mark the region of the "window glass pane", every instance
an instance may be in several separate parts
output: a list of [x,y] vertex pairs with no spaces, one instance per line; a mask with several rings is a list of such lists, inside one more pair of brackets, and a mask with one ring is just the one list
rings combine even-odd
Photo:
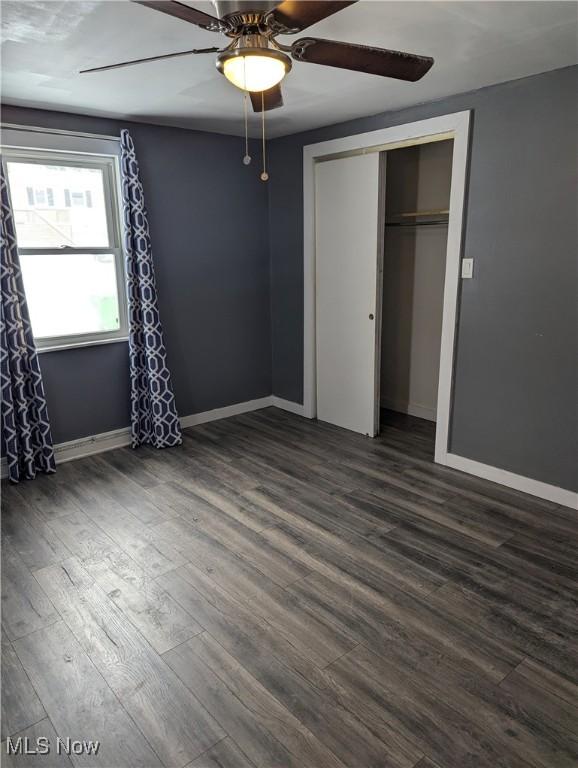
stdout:
[[7,164],[11,196],[15,217],[18,244],[19,248],[49,248],[66,246],[82,248],[110,246],[108,235],[103,171],[97,168],[69,166],[56,164],[29,163],[10,160]]
[[76,254],[58,253],[50,254],[19,255],[34,336],[40,338],[120,330],[120,323],[114,254]]

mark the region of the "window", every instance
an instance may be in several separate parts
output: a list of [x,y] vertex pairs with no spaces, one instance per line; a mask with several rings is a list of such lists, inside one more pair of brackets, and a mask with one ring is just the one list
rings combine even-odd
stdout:
[[80,191],[72,191],[66,188],[64,191],[65,206],[69,207],[73,206],[92,207],[92,194],[90,190]]
[[31,207],[39,207],[54,206],[54,196],[52,188],[40,189],[35,189],[32,187],[27,187],[26,191],[28,204]]
[[58,152],[9,149],[3,152],[14,215],[20,260],[33,331],[38,348],[58,348],[118,340],[127,337],[126,300],[117,193],[117,173],[115,158]]

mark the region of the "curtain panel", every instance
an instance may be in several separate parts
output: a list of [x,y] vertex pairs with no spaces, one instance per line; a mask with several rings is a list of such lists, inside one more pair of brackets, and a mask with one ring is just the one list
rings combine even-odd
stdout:
[[121,167],[128,302],[131,397],[131,427],[133,448],[146,443],[158,448],[175,446],[182,442],[180,423],[176,408],[159,313],[148,221],[142,185],[134,145],[128,130],[122,129],[121,134]]
[[13,482],[34,478],[38,472],[50,473],[55,471],[54,451],[42,378],[27,305],[18,254],[14,220],[9,193],[3,166],[0,161],[0,279],[1,289],[0,312],[0,369],[2,402],[1,407],[1,429],[2,449],[7,461],[9,479]]

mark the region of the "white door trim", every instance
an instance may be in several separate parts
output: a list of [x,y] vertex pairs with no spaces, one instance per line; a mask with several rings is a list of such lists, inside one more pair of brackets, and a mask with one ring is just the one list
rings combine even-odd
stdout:
[[465,198],[468,164],[470,112],[465,111],[306,146],[303,148],[304,202],[304,415],[315,419],[317,408],[316,404],[315,273],[315,164],[342,154],[374,152],[449,138],[453,139],[453,155],[442,329],[437,414],[435,461],[441,464],[447,464],[450,413],[451,408],[455,338]]

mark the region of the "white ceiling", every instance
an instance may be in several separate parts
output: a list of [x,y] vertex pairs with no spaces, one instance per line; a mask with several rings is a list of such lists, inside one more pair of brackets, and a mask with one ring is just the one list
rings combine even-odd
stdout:
[[[2,98],[4,103],[142,121],[237,134],[243,132],[242,95],[215,70],[215,54],[186,57],[95,74],[77,75],[79,69],[192,48],[220,45],[226,38],[124,0],[2,0]],[[438,99],[442,97],[578,63],[578,5],[574,2],[386,2],[363,0],[307,30],[304,34],[378,46],[433,56],[436,64],[420,83],[405,83],[296,61],[283,86],[285,107],[268,114],[268,135],[277,136]],[[191,4],[213,14],[211,3],[187,1]],[[259,129],[258,117],[251,115],[254,134]]]

